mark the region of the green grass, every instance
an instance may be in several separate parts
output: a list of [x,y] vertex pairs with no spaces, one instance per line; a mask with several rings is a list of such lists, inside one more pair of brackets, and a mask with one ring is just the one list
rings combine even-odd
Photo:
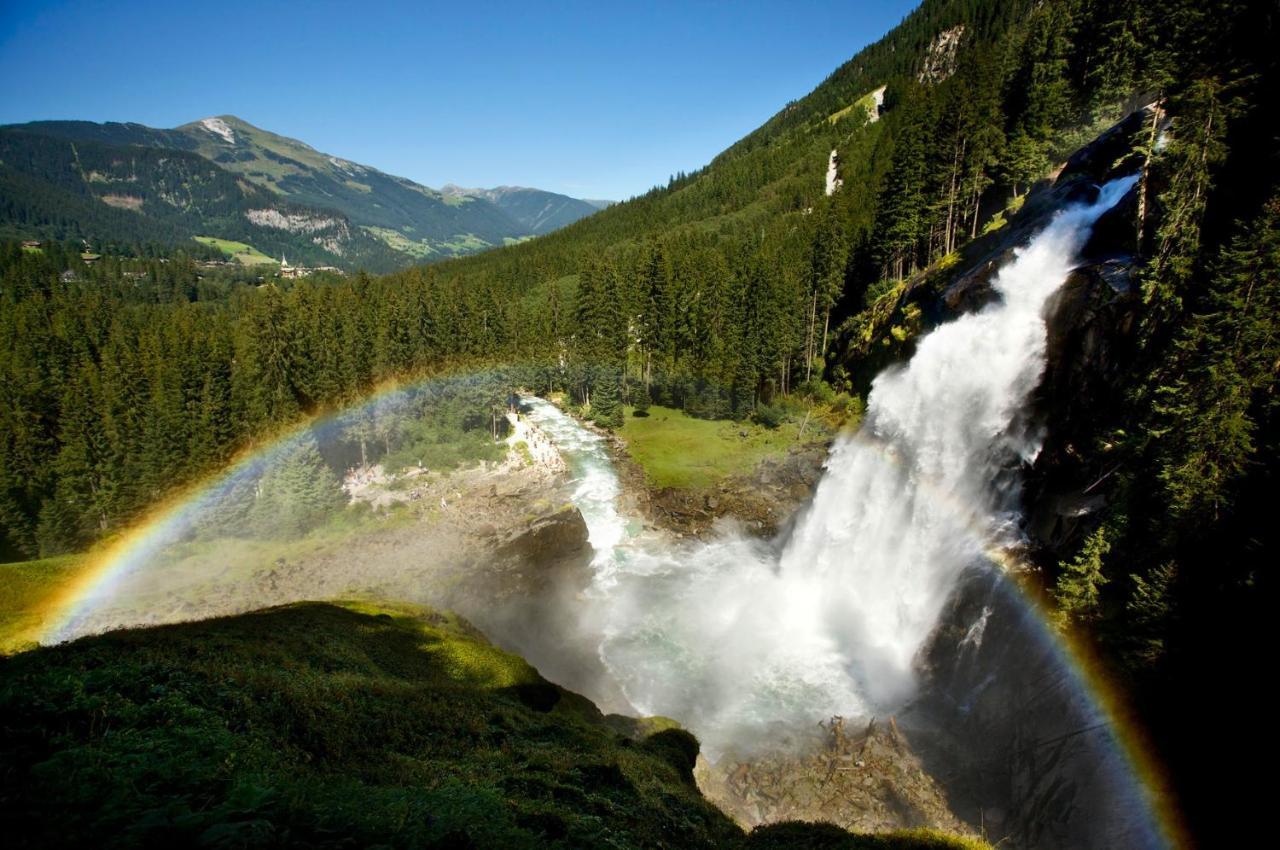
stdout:
[[50,603],[77,577],[88,562],[82,555],[70,555],[32,561],[0,564],[0,655],[31,647],[47,623],[51,612]]
[[872,93],[868,93],[850,105],[829,115],[827,120],[831,124],[836,124],[843,118],[849,115],[856,109],[860,108],[867,117],[870,117],[875,106],[875,100]]
[[[246,537],[196,537],[173,545],[156,558],[167,572],[166,581],[156,586],[157,597],[143,595],[128,605],[122,600],[116,601],[126,620],[145,622],[150,605],[187,602],[193,611],[210,606],[217,610],[217,600],[240,582],[249,583],[282,559],[294,564],[367,544],[370,539],[404,525],[422,521],[400,503],[377,513],[362,506],[348,507],[329,516],[322,525],[297,538]],[[33,648],[58,611],[56,605],[69,587],[95,559],[92,554],[81,554],[0,565],[0,656]]]
[[860,838],[824,825],[778,825],[746,835],[699,793],[691,775],[698,743],[668,722],[602,716],[586,699],[548,683],[522,659],[496,648],[458,617],[411,606],[305,603],[238,616],[155,628],[119,631],[0,659],[0,817],[9,847],[525,847],[682,847],[965,848],[981,846],[922,832]]
[[252,246],[242,242],[198,235],[194,240],[216,248],[243,265],[278,264],[278,261],[264,254]]
[[7,768],[0,777],[0,815],[15,846],[100,846],[105,835],[113,846],[223,846],[572,847],[709,846],[741,839],[741,832],[692,785],[686,733],[666,731],[638,740],[620,733],[585,700],[547,683],[524,661],[492,646],[462,620],[425,609],[308,603],[236,617],[153,629],[127,630],[14,657],[0,666],[0,756]]
[[477,251],[491,247],[490,243],[470,232],[463,234],[456,234],[451,241],[443,241],[439,243],[439,247],[447,251],[455,253],[463,253]]
[[1025,202],[1026,194],[1018,197],[1013,198],[1006,208],[996,213],[989,221],[985,223],[980,234],[985,235],[1003,228],[1008,222],[1008,217],[1011,217],[1019,211]]
[[513,447],[521,458],[524,466],[533,466],[535,462],[527,443],[527,442],[520,440],[514,443]]
[[394,250],[404,253],[416,258],[424,258],[437,251],[427,240],[414,240],[407,237],[395,229],[375,226],[362,226],[364,230],[382,241]]
[[417,258],[424,258],[436,253],[455,254],[472,252],[492,247],[490,243],[471,233],[455,235],[450,241],[414,240],[391,228],[371,226],[363,226],[364,230],[385,243],[393,249]]
[[[752,423],[697,419],[675,409],[652,406],[648,417],[634,417],[631,408],[626,408],[625,424],[616,433],[624,442],[631,457],[643,470],[650,485],[659,488],[701,489],[713,486],[725,478],[750,473],[760,461],[770,456],[780,456],[796,443],[800,425],[789,421],[772,430]],[[806,431],[805,439],[820,437],[822,432],[811,425]]]

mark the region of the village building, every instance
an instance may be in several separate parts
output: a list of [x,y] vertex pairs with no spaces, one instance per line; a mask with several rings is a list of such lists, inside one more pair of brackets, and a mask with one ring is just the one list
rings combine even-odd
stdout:
[[302,266],[292,266],[287,263],[287,258],[282,254],[279,274],[282,279],[298,279],[306,277],[313,273],[322,272],[342,274],[344,273],[336,267],[330,266],[308,267]]

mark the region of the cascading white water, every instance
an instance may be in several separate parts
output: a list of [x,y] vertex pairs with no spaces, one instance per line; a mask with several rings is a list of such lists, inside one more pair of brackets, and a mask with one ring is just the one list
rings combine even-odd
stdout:
[[[804,725],[835,714],[858,716],[894,708],[914,692],[913,665],[961,571],[993,548],[1012,541],[1016,492],[996,485],[1004,469],[1035,457],[1040,445],[1021,420],[1024,409],[1045,368],[1045,306],[1073,269],[1094,222],[1133,186],[1134,177],[1108,182],[1094,202],[1066,207],[1001,270],[993,283],[1000,300],[924,336],[909,364],[882,372],[873,384],[864,425],[857,435],[837,441],[812,504],[781,552],[741,535],[672,548],[643,535],[627,541],[615,509],[593,504],[593,494],[612,501],[618,485],[607,465],[591,464],[578,495],[598,555],[588,601],[602,637],[600,656],[638,712],[673,716],[694,730],[711,754],[730,744],[743,749],[775,723]],[[534,418],[564,431],[565,421],[551,406],[534,409]]]

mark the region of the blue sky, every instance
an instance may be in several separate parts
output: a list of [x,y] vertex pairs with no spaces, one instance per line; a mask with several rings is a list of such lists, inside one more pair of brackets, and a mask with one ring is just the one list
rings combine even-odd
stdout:
[[325,151],[436,187],[451,182],[466,186],[529,185],[583,197],[621,199],[644,191],[676,171],[696,169],[793,99],[804,95],[863,46],[879,38],[915,6],[913,0],[634,3],[613,5],[605,2],[298,3],[244,2],[0,2],[0,123],[59,118],[133,121],[166,128],[211,115],[232,114]]

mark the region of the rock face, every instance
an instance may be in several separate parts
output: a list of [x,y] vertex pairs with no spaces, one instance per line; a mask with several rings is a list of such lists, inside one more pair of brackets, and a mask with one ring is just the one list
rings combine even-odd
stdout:
[[[1111,727],[1064,661],[1058,639],[1047,631],[1023,593],[1001,570],[974,569],[962,578],[922,659],[923,693],[901,719],[919,730],[916,740],[924,768],[942,779],[954,812],[970,824],[982,824],[986,839],[999,846],[1043,848],[1110,847],[1142,848],[1160,846],[1144,819],[1145,805],[1136,786],[1130,782],[1129,766]],[[957,763],[966,766],[962,772],[948,769]]]
[[930,827],[967,835],[972,831],[953,814],[943,790],[926,771],[894,718],[855,725],[837,717],[821,724],[814,739],[794,751],[739,760],[728,754],[714,765],[701,758],[695,774],[703,793],[746,828],[783,821],[829,822],[856,832],[885,832],[903,828]]
[[552,681],[575,690],[592,694],[604,711],[623,711],[630,706],[602,666],[595,642],[582,631],[579,596],[591,582],[590,562],[593,552],[588,539],[588,530],[579,509],[567,504],[559,509],[528,519],[524,524],[493,533],[490,542],[456,571],[456,580],[444,597],[450,607],[463,613],[499,646],[520,653]]
[[1097,445],[1102,436],[1096,433],[1096,412],[1118,402],[1134,352],[1135,336],[1142,304],[1133,282],[1134,260],[1128,256],[1092,263],[1077,270],[1055,298],[1048,324],[1049,334],[1045,375],[1035,399],[1035,415],[1047,425],[1045,442],[1039,455],[1024,479],[1029,532],[1035,542],[1055,553],[1073,540],[1081,519],[1105,506],[1105,482],[1110,473],[1105,461],[1105,448]]
[[823,444],[806,444],[792,449],[785,456],[766,458],[748,475],[737,476],[708,489],[649,488],[642,471],[626,457],[620,446],[614,457],[629,501],[627,507],[644,516],[654,525],[682,536],[698,536],[708,533],[719,520],[731,519],[752,535],[767,538],[775,536],[793,522],[799,510],[808,504],[822,475],[829,447]]

